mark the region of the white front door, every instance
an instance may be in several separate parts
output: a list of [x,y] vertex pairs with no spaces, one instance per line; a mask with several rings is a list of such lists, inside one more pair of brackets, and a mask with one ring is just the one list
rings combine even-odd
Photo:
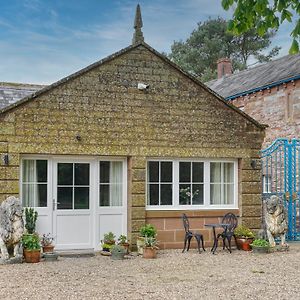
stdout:
[[21,196],[24,206],[34,207],[39,213],[37,228],[39,234],[51,233],[55,238],[55,246],[57,250],[86,249],[100,249],[100,240],[106,232],[113,231],[117,237],[121,234],[127,234],[127,175],[126,160],[120,159],[82,158],[76,157],[72,158],[62,157],[37,157],[27,156],[22,158],[21,175]]
[[93,235],[91,197],[91,165],[89,161],[55,161],[54,164],[53,206],[53,224],[54,234],[56,238],[56,247],[59,249],[82,249],[93,248]]

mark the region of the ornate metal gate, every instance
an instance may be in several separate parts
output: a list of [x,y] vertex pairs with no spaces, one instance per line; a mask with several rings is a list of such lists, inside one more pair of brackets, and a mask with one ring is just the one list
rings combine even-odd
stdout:
[[277,139],[267,148],[261,151],[262,161],[262,173],[263,195],[263,200],[273,194],[275,194],[282,197],[285,205],[288,211],[288,233],[287,238],[290,240],[300,240],[300,210],[299,206],[300,198],[300,140],[296,139],[289,140],[287,139]]

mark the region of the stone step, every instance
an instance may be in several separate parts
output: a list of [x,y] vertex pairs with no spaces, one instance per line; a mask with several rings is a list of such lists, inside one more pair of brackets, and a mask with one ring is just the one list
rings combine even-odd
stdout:
[[55,248],[55,251],[59,256],[64,257],[91,257],[95,256],[95,252],[94,249],[75,250],[56,250]]

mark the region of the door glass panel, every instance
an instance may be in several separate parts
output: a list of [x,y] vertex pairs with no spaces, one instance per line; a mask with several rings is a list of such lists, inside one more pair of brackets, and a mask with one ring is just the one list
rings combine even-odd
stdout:
[[35,187],[37,188],[36,195],[36,200],[37,202],[35,206],[40,207],[46,207],[47,205],[47,184],[39,184]]
[[23,184],[22,189],[22,198],[23,206],[26,207],[35,207],[34,194],[34,184]]
[[75,192],[74,201],[74,208],[77,209],[89,209],[89,187],[75,187],[74,192]]
[[110,171],[109,173],[110,169],[110,162],[108,161],[101,161],[100,164],[100,182],[103,183],[109,183]]
[[87,163],[76,163],[75,166],[75,185],[89,185],[89,164]]
[[100,185],[100,206],[108,206],[110,205],[109,196],[109,185]]
[[73,207],[73,187],[58,187],[57,190],[57,199],[58,203],[57,205],[57,209],[72,209]]
[[37,177],[37,181],[40,182],[47,182],[47,161],[45,160],[37,160],[36,163]]
[[58,185],[72,185],[73,183],[73,163],[59,163],[58,166]]

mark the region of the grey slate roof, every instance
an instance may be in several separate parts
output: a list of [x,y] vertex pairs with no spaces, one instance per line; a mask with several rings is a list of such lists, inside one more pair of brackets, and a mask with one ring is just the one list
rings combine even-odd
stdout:
[[293,80],[300,79],[300,53],[295,55],[288,55],[267,63],[230,75],[224,76],[223,78],[210,81],[206,83],[207,86],[225,98],[229,99],[233,99],[239,96],[265,89],[269,86],[275,86],[279,84]]
[[25,84],[19,83],[12,83],[0,82],[0,110],[3,108],[8,106],[14,103],[23,98],[28,96],[41,89],[46,86],[42,85]]

